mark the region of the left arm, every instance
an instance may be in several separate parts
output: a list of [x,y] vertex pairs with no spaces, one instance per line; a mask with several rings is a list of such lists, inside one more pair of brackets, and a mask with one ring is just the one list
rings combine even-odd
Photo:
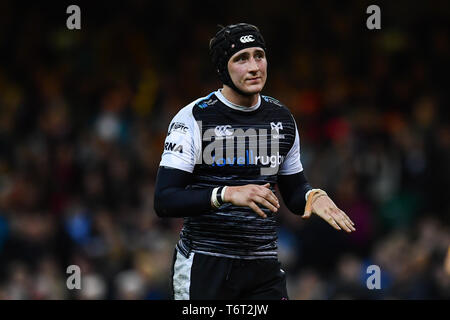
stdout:
[[344,212],[338,208],[332,200],[328,196],[325,191],[311,188],[305,177],[300,159],[300,147],[298,130],[294,119],[296,133],[295,140],[282,165],[279,172],[278,181],[279,188],[283,199],[290,211],[297,214],[304,212],[302,218],[306,219],[310,217],[313,212],[326,221],[337,230],[344,230],[348,232],[355,231],[354,224]]
[[313,212],[326,221],[337,230],[341,230],[343,229],[347,232],[355,231],[354,224],[348,216],[341,210],[340,210],[322,189],[312,189],[307,181],[303,172],[304,171],[290,175],[280,175],[278,179],[278,184],[280,192],[286,205],[290,211],[296,214],[303,212],[302,218],[306,219],[310,217]]
[[306,195],[312,188],[309,184],[305,176],[303,171],[295,174],[285,175],[278,175],[278,186],[284,202],[290,211],[295,214],[303,214],[306,204]]

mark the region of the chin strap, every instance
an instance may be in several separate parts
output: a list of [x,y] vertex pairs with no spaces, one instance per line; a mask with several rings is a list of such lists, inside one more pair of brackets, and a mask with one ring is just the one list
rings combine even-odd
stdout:
[[223,80],[223,83],[231,88],[239,94],[245,96],[250,96],[254,94],[252,93],[246,93],[236,87],[229,74],[227,69],[226,74]]

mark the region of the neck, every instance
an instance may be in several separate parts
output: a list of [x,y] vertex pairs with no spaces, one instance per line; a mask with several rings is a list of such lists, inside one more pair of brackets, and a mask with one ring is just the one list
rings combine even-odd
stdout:
[[259,93],[256,93],[248,96],[244,96],[238,93],[237,92],[226,85],[224,85],[222,91],[223,96],[229,101],[235,104],[240,106],[251,107],[258,103],[258,99]]

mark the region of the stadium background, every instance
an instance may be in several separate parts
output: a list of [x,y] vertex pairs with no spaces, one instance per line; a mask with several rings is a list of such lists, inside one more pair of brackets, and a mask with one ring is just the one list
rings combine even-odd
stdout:
[[[208,41],[221,25],[246,21],[259,26],[268,44],[268,81],[263,93],[277,98],[289,107],[299,124],[302,161],[311,185],[324,188],[357,225],[357,231],[350,235],[338,232],[316,217],[306,222],[284,209],[280,212],[280,258],[289,276],[288,288],[292,299],[450,299],[450,275],[443,265],[450,242],[449,220],[450,206],[450,142],[448,78],[450,50],[448,22],[450,3],[445,1],[397,1],[372,3],[367,1],[231,2],[135,1],[121,2],[36,3],[0,1],[0,299],[168,299],[170,264],[182,219],[158,219],[152,208],[154,181],[169,121],[183,105],[220,87],[208,58]],[[66,269],[72,263],[82,267],[82,291],[66,289]],[[66,27],[66,7],[72,3],[81,6],[81,31],[70,31]],[[366,266],[373,264],[381,266],[381,290],[366,289]],[[380,5],[382,29],[371,31],[366,28],[368,4]]]

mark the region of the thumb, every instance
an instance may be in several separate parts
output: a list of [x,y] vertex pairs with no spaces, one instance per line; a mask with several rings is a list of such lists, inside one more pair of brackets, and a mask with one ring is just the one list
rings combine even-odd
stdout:
[[262,186],[268,188],[270,187],[270,183],[267,183]]
[[310,217],[312,212],[312,201],[308,201],[306,204],[304,214],[302,217],[304,219],[306,219]]
[[305,219],[309,218],[311,215],[311,213],[312,211],[310,206],[309,206],[306,208],[305,209],[304,215],[302,215],[302,218]]

